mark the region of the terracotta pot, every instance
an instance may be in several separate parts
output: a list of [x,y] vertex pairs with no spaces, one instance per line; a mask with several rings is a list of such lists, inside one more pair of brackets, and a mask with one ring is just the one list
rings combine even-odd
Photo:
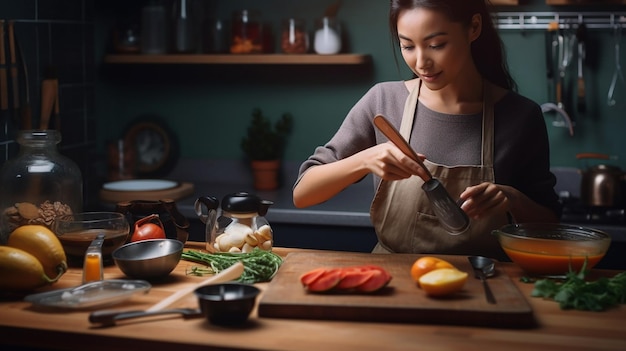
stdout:
[[278,188],[279,184],[279,180],[280,160],[274,160],[262,161],[256,160],[251,162],[251,167],[253,172],[254,180],[254,188],[258,190],[273,190]]

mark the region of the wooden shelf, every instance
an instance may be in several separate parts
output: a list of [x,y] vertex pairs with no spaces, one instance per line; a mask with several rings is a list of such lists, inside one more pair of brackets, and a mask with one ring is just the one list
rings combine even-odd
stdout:
[[371,63],[371,56],[362,54],[346,54],[328,55],[306,54],[243,54],[239,55],[233,54],[166,54],[160,55],[126,54],[113,54],[104,56],[104,63],[109,64],[212,64],[237,65],[241,64],[250,65],[359,65]]
[[519,5],[519,0],[491,0],[491,4],[494,5],[513,5],[511,6]]

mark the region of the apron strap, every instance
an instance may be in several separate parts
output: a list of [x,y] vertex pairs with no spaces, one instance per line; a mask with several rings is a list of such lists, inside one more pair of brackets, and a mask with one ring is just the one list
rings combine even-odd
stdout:
[[417,106],[418,97],[421,89],[422,82],[420,79],[419,82],[412,90],[406,100],[399,132],[403,136],[405,140],[409,141],[415,118],[414,119]]
[[490,83],[483,79],[483,107],[482,130],[482,144],[481,165],[484,166],[493,167],[494,163],[494,110],[493,112],[494,103],[492,93],[493,88]]

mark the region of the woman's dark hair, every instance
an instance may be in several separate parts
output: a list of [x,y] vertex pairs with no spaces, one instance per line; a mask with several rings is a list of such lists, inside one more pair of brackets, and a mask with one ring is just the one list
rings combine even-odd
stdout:
[[402,11],[418,8],[424,8],[442,13],[453,22],[460,23],[465,26],[469,27],[474,14],[480,14],[482,18],[482,26],[481,35],[471,44],[471,52],[473,60],[479,72],[492,83],[507,89],[516,89],[516,84],[509,72],[505,56],[504,47],[494,25],[485,0],[390,0],[389,22],[393,41],[396,48],[399,46],[398,31],[397,25],[399,16]]

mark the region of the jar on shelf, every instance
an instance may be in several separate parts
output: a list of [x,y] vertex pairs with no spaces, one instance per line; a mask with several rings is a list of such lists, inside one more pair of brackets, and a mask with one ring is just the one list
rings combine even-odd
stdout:
[[82,176],[79,167],[70,159],[60,154],[57,149],[57,145],[61,140],[61,133],[55,130],[24,130],[18,132],[17,141],[21,147],[16,157],[5,162],[0,170],[0,242],[5,242],[11,232],[19,226],[30,224],[44,225],[51,228],[54,221],[57,216],[81,212],[83,199]]
[[303,54],[307,52],[309,47],[309,39],[306,27],[305,21],[301,19],[290,18],[283,21],[281,35],[281,49],[283,53],[290,54]]
[[168,12],[163,2],[159,0],[151,0],[148,4],[143,7],[141,13],[141,52],[144,54],[164,54],[167,52],[168,40]]
[[314,49],[317,54],[338,54],[341,50],[342,44],[340,27],[338,21],[332,17],[324,17],[316,21],[316,27],[314,39]]
[[251,10],[242,10],[234,12],[232,20],[232,30],[230,52],[233,54],[246,54],[263,53],[263,40],[262,25],[259,12]]

